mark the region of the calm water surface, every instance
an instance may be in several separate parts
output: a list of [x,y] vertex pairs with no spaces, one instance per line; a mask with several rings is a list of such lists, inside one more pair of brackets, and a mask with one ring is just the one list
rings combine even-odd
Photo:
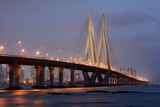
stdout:
[[[59,88],[53,89],[33,89],[13,90],[0,90],[0,107],[9,107],[13,106],[18,107],[34,107],[39,106],[37,107],[42,107],[46,106],[46,107],[50,106],[67,107],[100,107],[98,106],[107,107],[160,107],[160,86],[158,85],[150,85],[148,86],[121,86],[103,87],[87,88],[89,87],[83,88],[85,87],[79,88],[65,88],[57,89]],[[92,92],[88,93],[85,91],[94,91],[92,90],[96,90],[99,92]],[[54,92],[58,93],[58,95],[52,94],[52,92]],[[117,91],[121,91],[122,92],[117,92]]]

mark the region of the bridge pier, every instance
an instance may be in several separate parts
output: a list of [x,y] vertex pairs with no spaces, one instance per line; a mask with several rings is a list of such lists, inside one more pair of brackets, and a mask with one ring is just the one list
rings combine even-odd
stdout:
[[63,68],[59,66],[57,67],[59,71],[59,86],[63,86]]
[[74,75],[75,71],[74,68],[70,68],[71,74],[71,86],[74,86],[75,84],[74,79]]
[[91,77],[89,77],[88,72],[84,71],[82,71],[85,82],[85,83],[86,86],[90,86],[95,85],[95,82],[97,74],[98,73],[94,72],[92,73]]
[[129,78],[123,77],[122,76],[120,83],[124,85],[127,85],[131,84]]
[[40,72],[41,68],[40,67],[42,66],[38,65],[36,67],[35,65],[36,73],[36,86],[39,86],[40,84],[40,80],[39,82],[40,78]]
[[98,85],[103,85],[103,81],[104,83],[102,76],[100,72],[96,72],[98,80]]
[[45,72],[44,74],[45,69],[44,71],[45,67],[45,66],[40,65],[36,65],[35,67],[36,71],[36,88],[44,88],[44,78]]
[[91,78],[90,83],[91,81],[91,85],[94,85],[95,84],[96,76],[97,78],[96,72],[93,72]]
[[120,77],[118,75],[117,79],[117,83],[119,86],[120,82]]
[[89,85],[89,76],[87,72],[86,71],[82,71],[83,77],[84,77],[85,85]]
[[125,84],[125,78],[123,77],[121,77],[120,82],[120,84]]
[[53,78],[54,74],[55,67],[49,67],[50,75],[50,86],[53,86],[54,84],[54,76]]
[[111,84],[110,81],[110,76],[109,79],[109,86]]
[[112,84],[114,85],[115,84],[114,79],[114,77],[112,77]]
[[88,72],[84,71],[82,71],[85,82],[85,85],[93,86],[97,84],[95,84],[96,76],[98,80],[98,85],[109,85],[109,81],[110,73],[112,71],[107,71],[104,77],[105,78],[103,78],[101,73],[98,71],[94,72],[93,70],[93,72],[91,76],[92,77],[89,77]]
[[134,80],[132,79],[130,79],[130,84],[133,85],[134,84]]
[[11,64],[8,64],[9,70],[9,88],[11,88],[15,86],[15,65],[16,67],[15,63]]
[[109,85],[109,79],[111,71],[107,71],[104,78],[104,85]]
[[111,75],[110,80],[110,84],[113,85],[113,77]]
[[113,83],[115,86],[116,81],[115,83],[115,77],[113,77]]
[[44,83],[45,75],[45,66],[42,66],[42,70],[40,72],[40,86],[43,87],[44,87]]
[[13,64],[8,64],[9,70],[9,88],[6,89],[20,89],[19,84],[19,76],[21,65],[15,64],[17,63],[11,63]]
[[115,83],[117,86],[117,77],[115,77]]
[[19,85],[19,78],[21,65],[16,65],[15,70],[15,87],[17,87],[18,89]]

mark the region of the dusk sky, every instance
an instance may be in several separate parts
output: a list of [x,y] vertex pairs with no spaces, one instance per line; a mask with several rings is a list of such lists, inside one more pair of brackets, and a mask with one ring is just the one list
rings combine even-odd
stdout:
[[132,67],[137,70],[137,74],[150,80],[160,81],[160,39],[160,13],[159,15],[160,7],[160,0],[0,0],[0,45],[4,45],[5,48],[4,53],[8,53],[10,51],[14,54],[19,54],[20,49],[17,44],[18,41],[21,40],[25,51],[24,55],[29,56],[35,56],[36,50],[45,51],[49,53],[49,57],[66,57],[76,53],[83,57],[84,55],[83,51],[79,52],[85,44],[87,36],[87,25],[88,13],[91,13],[95,28],[99,37],[100,35],[100,22],[101,14],[104,13],[108,32],[115,55],[118,62],[119,66],[124,67]]

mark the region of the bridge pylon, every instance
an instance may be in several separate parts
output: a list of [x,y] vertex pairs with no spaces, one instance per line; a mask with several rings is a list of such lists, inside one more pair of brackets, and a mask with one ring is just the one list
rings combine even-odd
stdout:
[[105,59],[106,65],[107,65],[109,70],[110,70],[110,63],[108,50],[107,45],[108,47],[107,42],[107,40],[106,35],[107,37],[105,22],[104,18],[104,14],[102,14],[101,28],[101,33],[99,45],[98,56],[97,62],[100,66],[101,61],[102,47],[102,41],[104,44],[105,55]]
[[86,62],[86,64],[88,60],[89,48],[89,44],[90,42],[91,47],[92,61],[94,65],[96,62],[96,56],[95,52],[94,39],[93,32],[94,34],[93,29],[92,23],[91,14],[87,15],[89,16],[88,23],[88,33],[86,45],[85,53],[84,62]]
[[87,63],[88,59],[89,45],[89,44],[91,45],[91,49],[92,59],[93,64],[98,64],[100,67],[101,60],[102,46],[102,42],[104,43],[105,57],[106,65],[108,65],[108,70],[105,74],[104,78],[102,77],[102,73],[101,73],[97,71],[93,72],[90,78],[87,71],[83,71],[83,75],[85,80],[85,84],[88,85],[96,84],[95,83],[96,77],[98,80],[98,84],[101,85],[108,85],[109,83],[109,77],[111,72],[110,69],[110,65],[108,52],[107,45],[106,34],[106,30],[104,18],[104,14],[102,14],[101,32],[101,35],[99,45],[98,56],[98,60],[96,61],[95,49],[94,44],[94,39],[92,21],[91,16],[89,13],[88,29],[88,34],[86,46],[84,61],[85,62]]

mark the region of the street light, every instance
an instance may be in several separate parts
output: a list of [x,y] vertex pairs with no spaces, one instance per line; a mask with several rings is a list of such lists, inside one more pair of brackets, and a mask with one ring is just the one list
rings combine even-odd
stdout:
[[18,44],[21,44],[23,42],[19,41],[18,40]]
[[69,57],[72,64],[72,61],[73,63],[72,57]]
[[36,57],[41,53],[38,51],[36,51]]
[[48,53],[46,53],[46,57],[48,57]]
[[53,57],[51,57],[51,60],[53,60]]
[[1,55],[4,48],[3,46],[0,46],[0,51]]
[[[24,49],[22,49],[22,42],[20,41],[18,41],[19,46],[20,44],[21,51],[21,55],[22,57],[22,52],[25,52],[24,51]],[[22,50],[23,50],[23,51],[22,51]]]
[[22,53],[26,50],[22,49],[22,51],[21,49]]

